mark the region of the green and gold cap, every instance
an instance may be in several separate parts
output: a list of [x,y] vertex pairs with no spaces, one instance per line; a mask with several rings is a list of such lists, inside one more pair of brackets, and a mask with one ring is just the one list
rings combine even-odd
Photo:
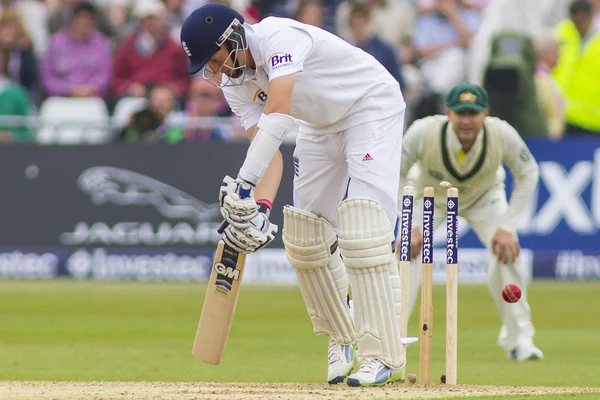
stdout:
[[478,112],[481,112],[488,108],[488,95],[486,90],[482,86],[467,82],[463,82],[453,87],[447,95],[446,102],[447,107],[452,111],[457,112],[466,110],[470,110]]

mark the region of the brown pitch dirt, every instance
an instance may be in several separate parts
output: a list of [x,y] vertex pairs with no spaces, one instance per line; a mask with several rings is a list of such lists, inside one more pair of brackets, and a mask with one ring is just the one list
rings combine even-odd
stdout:
[[239,383],[217,382],[29,382],[0,382],[0,400],[36,400],[40,399],[63,400],[153,400],[161,399],[176,400],[299,400],[309,399],[336,400],[409,399],[432,399],[450,397],[464,397],[488,395],[495,395],[591,393],[600,393],[600,388],[562,387],[529,387],[458,385],[454,386],[438,385],[425,386],[405,384],[392,384],[382,388],[351,388],[345,385],[330,386],[318,384],[280,383]]

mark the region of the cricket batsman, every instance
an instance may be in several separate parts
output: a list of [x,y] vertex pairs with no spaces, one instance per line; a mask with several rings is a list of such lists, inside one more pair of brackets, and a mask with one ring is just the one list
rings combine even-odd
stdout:
[[[533,344],[534,328],[525,289],[526,283],[520,271],[519,245],[516,228],[520,217],[528,205],[538,183],[539,173],[537,162],[516,130],[505,121],[488,116],[488,96],[484,88],[471,83],[461,83],[451,89],[446,100],[446,115],[431,116],[415,121],[404,134],[401,164],[401,187],[411,184],[419,194],[427,186],[435,188],[434,229],[442,225],[446,217],[445,190],[439,187],[440,181],[448,181],[460,191],[459,215],[467,220],[481,241],[492,254],[488,267],[488,285],[503,323],[497,343],[507,352],[508,359],[526,360],[543,358],[543,352]],[[413,309],[421,280],[421,251],[422,239],[423,207],[422,198],[414,204],[411,276],[409,295],[409,310]],[[502,288],[509,283],[518,283],[524,293],[518,303],[506,304],[501,297]],[[508,204],[504,185],[505,175],[503,163],[507,165],[514,178],[515,184]]]
[[[406,357],[400,336],[400,279],[393,251],[405,103],[398,83],[373,57],[324,30],[289,19],[269,17],[256,24],[247,24],[239,13],[223,5],[209,4],[196,9],[186,20],[181,30],[181,44],[189,59],[188,74],[202,73],[204,78],[221,88],[231,108],[247,131],[251,144],[237,177],[224,177],[219,197],[223,216],[229,224],[222,237],[227,244],[244,253],[257,251],[272,241],[279,228],[268,219],[281,180],[283,165],[279,145],[295,124],[299,125],[294,158],[294,206],[284,206],[283,239],[288,260],[296,271],[303,297],[316,334],[326,334],[329,338],[327,381],[331,384],[347,381],[350,386],[378,386],[401,379]],[[351,320],[346,300],[351,282],[355,315]],[[349,376],[357,358],[359,365],[358,371]]]

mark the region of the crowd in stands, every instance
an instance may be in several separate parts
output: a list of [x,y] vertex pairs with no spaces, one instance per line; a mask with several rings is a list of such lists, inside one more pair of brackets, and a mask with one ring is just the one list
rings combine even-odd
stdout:
[[[566,135],[600,134],[600,0],[559,0],[545,1],[489,0],[220,0],[241,12],[250,24],[269,16],[289,17],[328,30],[373,55],[396,79],[402,87],[408,106],[407,123],[418,118],[444,111],[444,96],[454,84],[467,80],[483,85],[489,92],[491,113],[509,121],[524,135],[535,135],[558,139]],[[56,107],[68,108],[75,101],[90,99],[100,101],[110,119],[108,140],[179,143],[188,141],[235,140],[245,135],[236,118],[216,122],[232,115],[220,89],[200,77],[186,74],[187,58],[179,42],[179,33],[185,17],[207,0],[0,0],[0,142],[28,142],[42,136],[33,121],[38,117],[54,115]]]

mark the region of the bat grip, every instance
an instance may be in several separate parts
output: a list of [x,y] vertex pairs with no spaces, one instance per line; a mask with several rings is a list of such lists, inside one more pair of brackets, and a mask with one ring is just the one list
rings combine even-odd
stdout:
[[[249,183],[244,182],[240,185],[239,194],[241,199],[244,199],[249,197],[251,193],[252,187]],[[217,231],[220,234],[222,234],[229,224],[227,221],[223,221],[218,228]]]

